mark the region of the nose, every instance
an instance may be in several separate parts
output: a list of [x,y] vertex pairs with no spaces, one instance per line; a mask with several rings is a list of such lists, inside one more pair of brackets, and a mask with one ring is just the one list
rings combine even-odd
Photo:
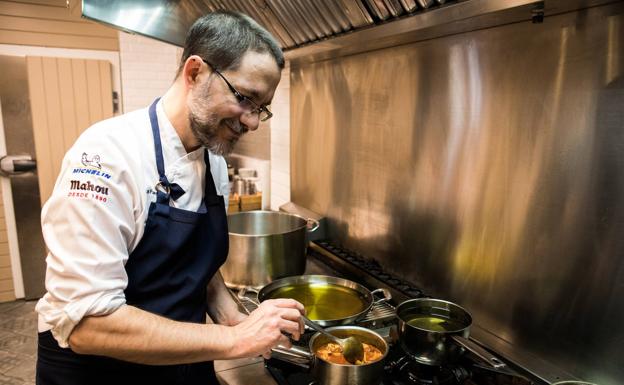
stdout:
[[259,116],[257,113],[251,112],[245,112],[241,115],[240,119],[240,123],[247,127],[250,131],[254,131],[258,128],[259,124]]

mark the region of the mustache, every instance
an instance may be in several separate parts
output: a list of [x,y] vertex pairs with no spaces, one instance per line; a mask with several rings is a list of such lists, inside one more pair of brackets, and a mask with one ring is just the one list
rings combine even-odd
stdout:
[[240,135],[247,133],[249,130],[249,128],[238,121],[227,121],[225,124],[235,132]]
[[[248,127],[235,120],[226,120],[219,122],[215,119],[211,119],[206,117],[202,118],[198,117],[192,110],[189,115],[190,126],[191,130],[199,142],[214,154],[224,156],[230,154],[233,150],[235,144],[242,135],[250,130]],[[239,134],[228,139],[220,138],[218,132],[224,129],[225,126]]]

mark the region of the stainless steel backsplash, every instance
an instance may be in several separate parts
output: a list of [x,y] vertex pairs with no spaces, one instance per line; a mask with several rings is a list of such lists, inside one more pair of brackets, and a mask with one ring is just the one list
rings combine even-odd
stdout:
[[472,312],[477,324],[528,355],[550,362],[578,377],[605,385],[624,383],[624,210],[624,6],[623,2],[547,18],[543,24],[518,23],[291,68],[291,177],[293,202],[329,217],[329,234],[348,247],[376,259],[393,272],[424,286],[431,294],[455,301]]

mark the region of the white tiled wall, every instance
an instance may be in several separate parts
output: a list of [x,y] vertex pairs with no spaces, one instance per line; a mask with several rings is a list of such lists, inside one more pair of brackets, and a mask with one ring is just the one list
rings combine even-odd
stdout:
[[182,52],[181,48],[152,39],[119,31],[119,39],[122,85],[123,99],[123,111],[128,112],[148,106],[155,98],[162,95],[172,84]]
[[282,71],[282,75],[280,83],[276,91],[271,105],[274,116],[271,120],[270,150],[271,160],[271,209],[278,210],[279,206],[290,201],[290,69],[287,62],[286,68]]

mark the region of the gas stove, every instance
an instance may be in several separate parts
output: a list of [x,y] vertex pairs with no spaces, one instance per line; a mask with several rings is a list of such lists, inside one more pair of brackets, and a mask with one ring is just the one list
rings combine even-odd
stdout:
[[[504,370],[491,368],[469,353],[464,354],[460,360],[451,365],[431,366],[418,363],[400,346],[397,329],[398,324],[394,309],[394,305],[411,298],[428,297],[419,285],[402,279],[386,271],[375,261],[329,241],[316,241],[311,243],[308,252],[308,260],[317,267],[313,273],[323,273],[349,279],[364,285],[370,289],[385,288],[392,293],[392,301],[375,303],[370,312],[355,324],[374,330],[388,342],[390,349],[384,365],[384,377],[380,385],[544,385],[548,384],[509,362]],[[319,385],[305,367],[274,358],[264,361],[265,367],[279,385]],[[299,348],[307,349],[309,339],[315,333],[311,331],[303,335],[299,342],[295,342]],[[238,292],[237,297],[248,312],[255,308],[255,304],[244,299],[246,294]],[[505,363],[504,358],[491,352]]]

